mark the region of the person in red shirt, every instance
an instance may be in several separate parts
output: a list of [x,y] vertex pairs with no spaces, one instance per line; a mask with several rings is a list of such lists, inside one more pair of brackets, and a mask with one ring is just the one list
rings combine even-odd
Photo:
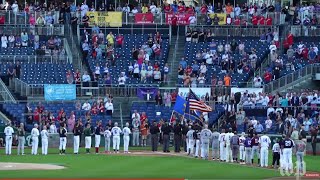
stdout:
[[159,32],[158,33],[157,31],[154,38],[155,42],[157,42],[159,45],[162,40],[161,35]]
[[168,4],[166,3],[164,7],[164,11],[165,13],[169,13],[172,12],[172,8],[171,8],[170,4]]
[[59,120],[64,112],[65,112],[63,108],[61,108],[58,114],[58,118]]
[[96,115],[97,115],[99,110],[98,111],[98,107],[96,103],[94,103],[91,109],[91,114]]
[[192,72],[192,69],[190,65],[188,65],[185,71],[187,74],[188,75],[190,76]]
[[99,107],[98,105],[99,114],[104,115],[105,113],[105,107],[103,103],[104,102],[100,102]]
[[124,42],[124,38],[122,34],[119,34],[116,39],[117,45],[118,48],[123,47]]
[[239,26],[240,26],[241,22],[240,18],[238,17],[236,17],[233,23],[234,25]]
[[98,37],[97,33],[94,32],[92,36],[92,44],[96,44],[98,41]]
[[265,83],[269,83],[272,79],[272,74],[268,71],[266,71],[264,75],[264,79]]
[[258,16],[257,15],[253,15],[252,18],[252,25],[256,26],[258,23]]
[[208,10],[207,6],[205,5],[207,4],[203,4],[200,9],[201,14],[206,14]]
[[265,17],[264,16],[260,16],[259,21],[259,25],[265,25]]
[[308,60],[309,49],[308,51],[308,49],[305,45],[304,48],[302,51],[302,56],[304,60]]
[[180,3],[178,7],[178,13],[185,13],[186,9],[185,6]]
[[174,113],[171,117],[170,122],[172,125],[177,119],[175,114]]
[[172,105],[175,103],[177,96],[176,90],[175,92],[174,90],[171,94],[171,99]]
[[190,14],[194,14],[194,10],[192,6],[190,5],[187,9],[187,13]]
[[76,68],[76,72],[74,74],[75,83],[78,84],[82,83],[81,82],[81,75],[78,68],[77,70]]
[[293,45],[294,41],[294,37],[292,33],[291,35],[291,33],[289,30],[288,34],[287,38],[286,38],[288,46]]
[[37,108],[39,113],[42,114],[43,113],[45,109],[41,102],[40,101]]
[[34,115],[34,121],[39,122],[40,118],[40,116],[41,112],[40,114],[38,108],[35,108]]
[[270,26],[271,24],[272,26],[273,19],[271,17],[267,17],[266,20],[266,25]]
[[143,124],[143,123],[148,121],[148,120],[147,116],[145,112],[142,112],[140,118],[141,124]]

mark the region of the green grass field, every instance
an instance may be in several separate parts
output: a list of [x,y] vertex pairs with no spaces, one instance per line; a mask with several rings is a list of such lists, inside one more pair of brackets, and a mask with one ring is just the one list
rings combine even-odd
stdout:
[[[206,161],[198,159],[184,157],[160,156],[119,156],[100,154],[97,155],[93,154],[83,154],[83,147],[80,155],[75,155],[71,154],[64,156],[57,155],[57,149],[49,149],[49,155],[45,156],[40,155],[36,156],[27,155],[23,156],[11,155],[13,156],[5,156],[3,148],[0,151],[0,162],[40,163],[62,165],[68,168],[61,170],[45,170],[41,171],[37,170],[0,171],[0,179],[5,178],[173,178],[196,179],[263,179],[281,176],[278,170],[264,169],[255,167],[243,166],[236,164],[229,164],[212,161]],[[308,156],[305,159],[307,166],[307,171],[320,171],[319,165],[320,157]],[[30,154],[30,149],[26,149],[26,154]],[[16,154],[15,149],[12,154]]]

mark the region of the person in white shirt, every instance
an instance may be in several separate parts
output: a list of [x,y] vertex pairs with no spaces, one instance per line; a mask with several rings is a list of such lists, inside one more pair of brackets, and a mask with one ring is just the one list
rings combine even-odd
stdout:
[[90,74],[89,76],[87,72],[84,72],[83,76],[82,77],[82,81],[85,82],[90,82],[91,80]]
[[258,75],[255,77],[254,78],[253,82],[254,80],[254,87],[256,88],[260,88],[262,85],[262,78]]
[[221,61],[228,61],[229,60],[229,56],[228,52],[225,52],[225,54],[223,54],[221,59],[223,60]]
[[122,132],[123,132],[124,148],[124,153],[130,153],[128,150],[130,139],[131,130],[129,128],[129,124],[127,121],[126,125],[127,126],[123,128]]
[[48,151],[48,144],[49,134],[47,130],[47,126],[43,126],[43,130],[41,132],[41,137],[42,151],[42,155],[47,155]]
[[228,133],[226,133],[225,140],[226,143],[224,144],[226,144],[225,151],[226,162],[233,162],[233,158],[231,146],[231,137],[234,136],[234,133],[233,133],[231,128],[230,128]]
[[111,130],[111,133],[113,137],[113,147],[114,153],[119,153],[120,139],[120,135],[122,132],[122,130],[118,127],[118,123],[116,122],[115,121],[114,126]]
[[113,103],[112,104],[111,100],[107,100],[109,101],[105,103],[106,113],[106,115],[112,116],[114,110]]
[[34,124],[34,127],[31,132],[32,144],[32,149],[31,154],[33,155],[37,155],[38,145],[39,140],[38,137],[39,135],[38,124]]
[[7,48],[8,46],[8,40],[6,35],[4,33],[1,38],[1,47],[3,48]]
[[18,14],[17,13],[19,9],[17,2],[16,0],[11,6],[11,8],[14,14]]
[[269,116],[275,113],[275,109],[273,108],[271,104],[270,104],[268,109],[267,110],[267,116]]
[[80,8],[81,12],[81,19],[84,15],[85,16],[89,9],[88,5],[84,2],[81,6]]
[[267,134],[270,130],[272,126],[272,121],[269,116],[267,116],[267,120],[265,122],[266,132]]
[[222,131],[220,135],[219,136],[220,153],[220,161],[224,161],[226,160],[225,151],[226,150],[225,147],[226,143],[225,142],[226,136],[225,138],[226,134],[224,129],[222,129]]
[[110,153],[110,146],[111,140],[110,142],[111,134],[110,128],[112,127],[107,127],[105,131],[104,130],[105,144],[105,153]]
[[124,75],[122,74],[124,73],[121,73],[119,79],[118,77],[118,81],[119,85],[124,86],[126,82],[126,79]]
[[130,7],[126,4],[122,9],[123,12],[125,13],[129,13],[130,11]]
[[131,12],[134,14],[138,13],[138,9],[137,11],[136,7],[134,7]]
[[91,110],[91,106],[89,102],[85,102],[82,106],[82,109],[86,111],[90,111]]
[[271,42],[273,43],[269,46],[270,54],[272,51],[276,51],[277,49],[277,48],[274,42]]
[[241,7],[240,9],[239,4],[237,4],[234,10],[235,14],[235,18],[236,17],[240,16],[241,11]]
[[206,124],[205,123],[204,128],[201,132],[200,135],[202,145],[201,146],[201,154],[203,159],[207,160],[209,155],[209,148],[210,140],[212,136],[212,134],[211,130],[208,129],[208,125]]
[[261,167],[268,167],[268,150],[271,143],[271,141],[269,137],[265,134],[265,133],[264,131],[264,135],[263,135],[259,138],[260,154],[260,161],[261,159],[260,163]]
[[197,20],[195,16],[194,15],[190,15],[188,19],[188,20],[190,24],[191,25],[192,25],[196,24],[196,20]]
[[57,129],[55,123],[54,122],[52,123],[51,124],[49,128],[49,133],[57,133]]
[[205,64],[204,63],[203,61],[200,66],[200,73],[205,74],[206,74],[207,70],[207,68]]
[[149,8],[151,13],[155,14],[157,12],[157,8],[154,4],[154,3],[153,1]]
[[95,67],[95,71],[94,72],[96,77],[99,77],[100,75],[100,66],[98,62]]
[[6,155],[11,155],[12,143],[14,131],[12,127],[11,128],[11,123],[8,123],[4,130],[5,138],[5,149]]
[[240,56],[241,54],[242,56],[245,52],[244,48],[245,50],[245,46],[243,42],[240,42],[239,46],[238,47]]
[[257,127],[257,120],[254,118],[256,117],[252,117],[251,123],[255,129],[256,125]]
[[9,47],[14,47],[15,39],[15,37],[11,34],[8,38],[9,43]]
[[245,132],[242,132],[241,136],[239,138],[239,144],[240,158],[239,157],[240,161],[240,164],[245,164],[245,153],[246,155],[245,151],[245,147],[244,144],[246,139],[245,136]]

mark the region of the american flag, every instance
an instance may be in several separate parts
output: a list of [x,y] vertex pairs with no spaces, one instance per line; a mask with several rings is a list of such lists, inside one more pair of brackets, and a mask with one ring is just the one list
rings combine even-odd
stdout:
[[211,107],[207,105],[198,98],[190,88],[190,91],[188,97],[188,102],[190,103],[186,103],[189,105],[189,110],[196,110],[202,112],[211,112],[212,110],[212,108]]

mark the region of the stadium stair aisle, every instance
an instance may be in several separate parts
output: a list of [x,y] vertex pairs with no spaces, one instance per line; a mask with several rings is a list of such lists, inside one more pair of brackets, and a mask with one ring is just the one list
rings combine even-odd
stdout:
[[[177,36],[172,36],[171,45],[170,45],[168,61],[168,65],[170,66],[171,72],[169,75],[169,86],[172,87],[176,86],[177,78],[178,78],[178,74],[177,70],[179,66],[179,62],[182,56],[183,57],[184,57],[185,39],[183,36],[179,37],[178,41],[175,40],[177,40]],[[176,59],[174,59],[174,54],[176,50]],[[177,43],[178,48],[176,49],[175,50],[176,44]]]

